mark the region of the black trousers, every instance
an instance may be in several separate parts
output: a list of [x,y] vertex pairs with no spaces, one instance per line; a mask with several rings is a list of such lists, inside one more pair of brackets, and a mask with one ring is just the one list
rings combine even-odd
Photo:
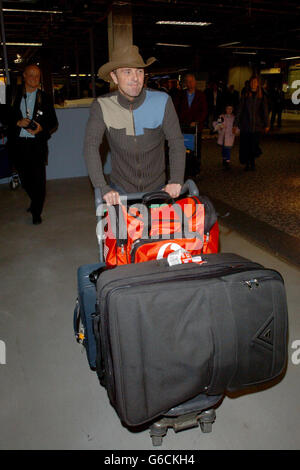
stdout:
[[281,127],[282,109],[283,110],[282,108],[276,108],[276,107],[272,109],[271,120],[270,124],[272,129],[275,123],[276,116],[277,114],[277,123],[278,127]]
[[242,132],[241,130],[240,136],[240,140],[239,157],[240,163],[245,164],[248,166],[255,167],[255,159],[259,157],[261,153],[261,148],[260,150],[259,144],[260,132],[254,132],[253,133],[247,132]]
[[38,141],[34,138],[18,138],[14,146],[14,162],[20,178],[22,186],[28,195],[31,201],[31,212],[33,216],[40,216],[42,212],[46,193],[46,177],[45,164],[47,153],[47,145]]

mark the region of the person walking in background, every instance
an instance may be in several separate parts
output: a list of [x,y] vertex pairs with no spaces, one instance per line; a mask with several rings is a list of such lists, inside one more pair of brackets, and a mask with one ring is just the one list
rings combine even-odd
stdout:
[[169,82],[168,78],[163,78],[159,80],[159,91],[165,92],[165,93],[169,94]]
[[269,128],[268,119],[268,107],[267,98],[264,93],[258,76],[252,76],[249,85],[249,90],[242,95],[240,104],[237,115],[234,122],[233,133],[239,128],[240,130],[240,142],[239,157],[241,164],[245,164],[245,170],[255,170],[255,159],[261,154],[261,150],[259,146],[259,141],[260,135],[263,131],[268,132]]
[[222,163],[225,170],[230,170],[231,150],[234,144],[235,136],[239,134],[239,128],[233,128],[235,117],[233,113],[233,106],[229,103],[225,108],[225,113],[221,114],[218,118],[218,120],[213,122],[214,130],[218,132],[218,138],[217,142],[222,148]]
[[250,80],[246,80],[244,83],[244,86],[242,90],[241,91],[241,96],[243,96],[247,93],[249,92],[250,88]]
[[52,132],[57,129],[58,123],[52,97],[39,89],[41,74],[39,67],[36,65],[27,65],[23,73],[24,83],[18,90],[11,104],[8,133],[8,146],[10,154],[20,177],[22,185],[29,197],[31,202],[27,211],[31,213],[33,224],[37,225],[42,222],[41,215],[45,199],[46,187],[46,173],[45,168],[48,150],[47,145],[47,141],[50,137]]
[[175,108],[179,118],[180,125],[184,128],[188,127],[195,128],[197,125],[197,149],[196,162],[195,175],[199,174],[201,167],[201,149],[202,131],[207,113],[207,105],[205,95],[202,91],[196,89],[197,82],[194,73],[189,73],[185,75],[184,82],[186,88],[180,92],[174,101]]
[[233,112],[236,114],[238,109],[239,103],[239,94],[237,90],[235,90],[235,88],[233,84],[232,84],[230,85],[229,85],[225,95],[226,104],[231,104],[233,108]]
[[176,100],[180,92],[179,80],[177,79],[170,79],[169,82],[169,91],[168,93],[171,97],[174,103]]
[[282,90],[277,83],[274,88],[271,92],[270,94],[271,108],[271,122],[270,129],[273,130],[275,122],[276,117],[277,115],[277,124],[278,128],[281,128],[281,121],[282,113],[284,106],[284,94]]
[[223,91],[220,83],[212,83],[206,88],[205,93],[207,104],[207,125],[210,130],[210,133],[213,134],[213,121],[215,121],[223,109],[224,92]]

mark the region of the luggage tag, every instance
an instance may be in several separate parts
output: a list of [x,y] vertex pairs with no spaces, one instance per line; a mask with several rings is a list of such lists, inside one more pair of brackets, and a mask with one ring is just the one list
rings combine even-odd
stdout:
[[201,256],[196,256],[192,257],[191,253],[186,250],[182,248],[175,251],[171,253],[167,256],[167,261],[169,266],[173,266],[181,264],[193,263],[202,264],[206,263],[207,262],[202,260]]

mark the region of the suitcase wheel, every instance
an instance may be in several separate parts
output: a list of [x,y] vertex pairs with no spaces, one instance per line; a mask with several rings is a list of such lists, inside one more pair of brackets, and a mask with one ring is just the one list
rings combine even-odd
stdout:
[[201,423],[200,421],[200,427],[202,432],[204,433],[208,433],[212,432],[212,423]]
[[204,433],[208,433],[212,432],[212,425],[214,422],[216,418],[216,414],[214,409],[211,409],[203,411],[199,417],[199,422],[201,430]]
[[152,440],[152,445],[155,446],[161,446],[163,441],[163,437],[161,436],[151,436]]
[[152,441],[153,446],[158,446],[162,445],[163,437],[167,434],[168,428],[173,428],[175,432],[177,432],[196,427],[200,424],[201,431],[204,433],[208,433],[212,432],[212,425],[216,418],[216,413],[214,409],[209,409],[201,412],[197,412],[186,414],[181,415],[176,417],[164,417],[160,420],[152,424],[150,428],[150,434]]

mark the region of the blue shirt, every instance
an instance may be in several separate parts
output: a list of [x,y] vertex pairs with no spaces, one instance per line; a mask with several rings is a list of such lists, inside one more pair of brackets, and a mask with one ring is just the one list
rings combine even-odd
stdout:
[[[29,93],[28,91],[26,94],[26,104],[25,105],[25,101],[24,96],[22,99],[20,105],[20,109],[22,113],[23,118],[27,118],[32,119],[35,105],[37,90],[34,90],[36,91]],[[22,128],[20,133],[20,137],[24,137],[35,138],[35,136],[30,134],[26,129]],[[27,104],[28,115],[27,116],[26,109],[26,105]]]
[[191,105],[195,95],[195,92],[191,93],[190,94],[187,90],[187,94],[188,104],[190,108],[191,106]]

